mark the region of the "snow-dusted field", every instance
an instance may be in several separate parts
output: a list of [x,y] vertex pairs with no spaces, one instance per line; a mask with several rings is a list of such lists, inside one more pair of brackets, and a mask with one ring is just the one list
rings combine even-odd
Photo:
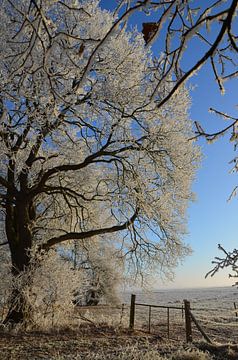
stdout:
[[[184,299],[190,300],[192,312],[211,340],[221,342],[238,342],[238,317],[236,317],[236,312],[234,308],[234,303],[238,306],[238,289],[231,287],[221,287],[219,288],[205,288],[189,289],[167,290],[161,290],[150,292],[135,292],[136,296],[136,303],[145,303],[149,304],[175,306],[182,307]],[[185,339],[184,313],[180,310],[169,309],[170,324],[169,335],[172,339]],[[168,335],[167,323],[168,309],[160,309],[151,307],[151,332],[164,336]],[[149,326],[149,307],[136,306],[136,316],[135,327],[147,331]],[[196,340],[203,337],[200,334],[193,323],[193,336]],[[125,293],[122,298],[126,303],[130,304],[130,293]],[[238,316],[238,308],[237,313]]]

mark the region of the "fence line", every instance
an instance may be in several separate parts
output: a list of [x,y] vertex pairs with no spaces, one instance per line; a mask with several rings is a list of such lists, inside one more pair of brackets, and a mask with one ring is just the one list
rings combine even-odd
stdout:
[[[202,322],[206,325],[210,323],[212,324],[226,326],[237,327],[237,324],[231,323],[229,324],[212,321],[207,318],[205,319],[201,319],[197,318],[197,313],[195,316],[194,312],[199,311],[208,311],[212,310],[217,311],[222,310],[227,312],[228,310],[233,312],[234,310],[227,308],[208,309],[204,308],[194,308],[190,306],[190,302],[184,299],[184,303],[182,306],[166,305],[159,305],[136,302],[136,297],[133,293],[131,296],[130,319],[129,326],[132,331],[135,325],[135,319],[136,307],[143,307],[148,308],[148,332],[151,333],[152,313],[152,309],[167,309],[167,319],[166,323],[167,329],[167,335],[170,339],[171,326],[170,328],[171,318],[170,313],[174,310],[180,310],[182,313],[182,319],[184,319],[184,325],[180,325],[185,329],[186,341],[191,342],[193,338],[192,333],[192,322],[199,332],[205,339],[206,341],[210,343],[212,342],[210,338],[201,323]],[[234,305],[235,311],[238,312],[238,308]],[[166,324],[162,324],[163,327]],[[178,323],[175,324],[178,325]]]
[[183,306],[179,307],[177,306],[173,306],[157,305],[140,303],[136,303],[136,297],[133,293],[131,296],[130,316],[129,319],[129,326],[130,330],[134,330],[135,320],[135,310],[136,306],[143,307],[148,307],[149,311],[148,312],[148,331],[150,334],[151,330],[151,310],[152,308],[163,309],[167,309],[167,335],[169,339],[170,337],[170,309],[175,310],[180,310],[182,313],[182,319],[185,309]]
[[[222,308],[218,307],[216,308],[210,308],[209,307],[209,311],[219,311],[217,310],[222,311],[234,311],[229,308]],[[194,311],[207,311],[208,309],[208,308],[202,308],[192,307],[191,310]]]
[[183,307],[181,306],[182,307],[175,306],[159,305],[149,304],[139,303],[135,303],[136,306],[141,306],[155,308],[163,308],[167,309],[169,308],[171,309],[182,310]]

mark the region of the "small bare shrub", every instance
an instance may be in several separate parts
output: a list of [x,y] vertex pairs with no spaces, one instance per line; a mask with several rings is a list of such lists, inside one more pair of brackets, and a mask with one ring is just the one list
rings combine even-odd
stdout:
[[73,296],[75,289],[79,286],[81,276],[79,271],[73,271],[70,264],[62,259],[57,251],[51,251],[48,253],[35,256],[31,256],[31,263],[27,270],[23,272],[18,276],[13,278],[6,266],[6,278],[8,283],[7,287],[4,280],[0,286],[0,294],[4,294],[6,287],[8,291],[4,297],[1,297],[1,304],[2,320],[6,314],[6,311],[9,306],[12,291],[19,295],[14,297],[14,304],[12,299],[10,304],[17,309],[20,303],[24,299],[25,322],[20,325],[21,328],[30,329],[34,328],[48,330],[51,328],[61,327],[69,324],[74,311]]
[[10,261],[10,258],[8,252],[2,247],[0,247],[0,272],[1,276],[0,287],[0,321],[3,321],[6,314],[7,307],[7,303],[11,290],[11,286],[9,286],[11,283]]
[[50,254],[44,255],[39,264],[36,264],[35,269],[33,269],[33,280],[31,285],[26,289],[26,293],[30,306],[33,311],[33,317],[34,325],[38,328],[42,328],[46,329],[50,327],[55,327],[67,325],[71,318],[74,310],[73,299],[73,294],[80,281],[80,273],[71,269],[70,263],[66,262],[60,258],[59,254],[55,251],[51,251]]

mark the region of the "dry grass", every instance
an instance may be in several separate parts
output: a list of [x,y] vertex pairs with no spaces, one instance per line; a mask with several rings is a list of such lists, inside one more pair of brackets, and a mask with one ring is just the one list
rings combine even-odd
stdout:
[[159,340],[154,337],[138,333],[130,334],[128,331],[116,329],[103,325],[96,327],[91,324],[81,326],[77,332],[67,329],[61,331],[57,333],[44,332],[10,334],[8,333],[0,333],[0,360],[10,360],[61,359],[101,359],[103,354],[105,359],[111,359],[116,358],[123,351],[136,348],[138,349],[147,349],[151,346],[155,347]]
[[[67,328],[55,329],[52,331],[38,331],[24,332],[21,330],[15,330],[10,332],[6,330],[0,332],[0,360],[92,360],[185,360],[238,360],[238,345],[231,344],[223,345],[215,344],[211,345],[201,341],[188,346],[184,341],[172,340],[168,340],[157,335],[147,334],[142,331],[137,331],[131,332],[127,329],[128,315],[126,312],[122,318],[121,308],[109,308],[101,306],[90,310],[87,308],[81,308],[77,309],[74,319],[74,325]],[[87,318],[89,321],[82,321],[82,318]]]
[[192,360],[233,360],[238,359],[238,346],[232,345],[209,345],[205,343],[199,343],[188,345],[182,342],[170,341],[161,338],[157,336],[145,334],[139,331],[132,333],[125,329],[114,328],[105,324],[96,326],[92,324],[85,324],[80,326],[76,332],[69,329],[63,329],[57,332],[44,332],[14,333],[0,332],[0,360],[89,360],[93,359],[98,360],[112,360],[116,359],[121,360]]

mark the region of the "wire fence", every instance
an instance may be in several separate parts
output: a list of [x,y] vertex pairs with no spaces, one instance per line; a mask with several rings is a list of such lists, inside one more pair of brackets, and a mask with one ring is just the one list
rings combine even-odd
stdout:
[[155,334],[162,337],[165,337],[176,340],[182,340],[186,339],[186,341],[199,340],[204,337],[206,341],[212,342],[216,341],[222,343],[233,342],[237,343],[238,337],[238,320],[236,304],[228,304],[231,306],[210,308],[206,307],[192,307],[189,301],[185,300],[181,304],[181,306],[165,305],[155,305],[136,302],[136,298],[133,294],[131,297],[129,326],[131,330],[136,329]]
[[[238,339],[238,321],[237,312],[235,306],[233,307],[234,304],[230,303],[228,307],[221,307],[217,306],[216,308],[196,308],[192,309],[192,312],[205,331],[214,341],[223,343],[226,342],[232,342],[237,343]],[[200,334],[197,334],[197,330],[195,327],[194,332],[194,336],[196,337]]]

